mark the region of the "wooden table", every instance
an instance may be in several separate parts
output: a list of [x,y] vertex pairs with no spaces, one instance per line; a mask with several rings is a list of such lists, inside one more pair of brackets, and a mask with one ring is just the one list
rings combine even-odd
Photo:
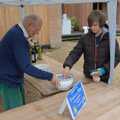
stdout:
[[[49,81],[42,80],[26,75],[25,76],[25,80],[26,96],[26,101],[27,103],[32,102],[33,102],[40,99],[44,97],[50,96],[58,93],[62,91],[57,90]],[[53,59],[46,56],[43,56],[43,60],[38,62],[38,64],[41,63],[48,64],[52,70],[53,71],[56,73],[61,73],[62,69],[62,64]],[[84,76],[80,70],[79,72],[74,69],[72,69],[72,72],[76,80],[81,79],[83,80],[84,78],[84,84],[86,84],[90,82],[90,81],[85,79]]]
[[[88,98],[87,105],[83,110],[78,117],[78,120],[120,120],[120,115],[119,117],[120,109],[120,85],[107,85],[103,83],[96,83],[90,82],[89,83],[87,79],[85,83],[87,84],[84,84],[86,93]],[[26,105],[0,114],[0,120],[71,120],[70,115],[67,109],[63,115],[59,115],[58,112],[59,109],[66,95],[66,92],[62,92],[55,95],[44,98],[36,102],[29,104]],[[44,56],[45,62],[49,64],[53,70],[57,71],[55,72],[60,72],[62,67],[62,64],[58,63],[58,62],[48,58],[49,57]],[[56,92],[54,88],[53,90],[50,86],[48,89],[42,81],[42,90],[38,89],[45,95],[52,94]],[[82,79],[81,76],[80,72],[76,71],[77,70],[72,70],[73,73],[76,77],[76,79]],[[36,86],[39,88],[40,85]]]
[[[87,105],[80,114],[77,120],[116,120],[120,120],[119,111],[120,113],[120,88],[115,88],[117,87],[113,85],[109,86],[102,83],[91,83],[85,85],[85,88],[87,95],[88,98]],[[63,115],[59,115],[58,112],[59,108],[65,97],[66,93],[64,92],[65,93],[60,93],[55,95],[51,97],[45,98],[36,102],[26,105],[22,107],[5,112],[0,114],[0,120],[71,120],[70,115],[67,109]]]

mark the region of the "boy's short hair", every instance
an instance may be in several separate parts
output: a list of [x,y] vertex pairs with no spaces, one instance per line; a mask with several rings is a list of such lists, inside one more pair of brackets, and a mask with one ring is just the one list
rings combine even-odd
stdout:
[[102,12],[98,10],[93,10],[95,11],[92,11],[88,17],[88,25],[90,28],[93,24],[95,22],[99,23],[99,26],[102,27],[105,25],[106,21],[106,17]]

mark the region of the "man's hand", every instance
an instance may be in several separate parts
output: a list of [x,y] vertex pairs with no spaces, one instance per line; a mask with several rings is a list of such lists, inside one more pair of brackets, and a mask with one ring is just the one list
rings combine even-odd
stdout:
[[70,74],[70,68],[69,67],[65,67],[64,69],[63,67],[62,73],[66,79]]
[[52,79],[51,82],[53,85],[57,86],[59,84],[59,80],[57,78],[55,74],[54,74]]

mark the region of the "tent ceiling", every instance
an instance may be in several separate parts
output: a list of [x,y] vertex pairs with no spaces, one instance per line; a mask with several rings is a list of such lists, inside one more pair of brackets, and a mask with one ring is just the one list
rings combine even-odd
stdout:
[[98,2],[106,2],[110,0],[0,0],[1,5],[2,4],[13,5],[19,5],[20,1],[25,1],[23,2],[26,6],[27,4],[29,5],[38,4],[36,5],[41,4],[56,4],[67,3],[71,4],[69,3],[85,3]]

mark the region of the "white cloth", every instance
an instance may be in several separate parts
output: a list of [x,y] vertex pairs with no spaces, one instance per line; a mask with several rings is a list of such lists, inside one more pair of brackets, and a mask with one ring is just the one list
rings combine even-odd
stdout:
[[34,41],[33,43],[32,38],[30,38],[27,31],[22,23],[21,22],[18,24],[21,29],[22,30],[24,35],[27,39],[30,45],[33,46],[34,45]]
[[27,31],[21,22],[18,24],[20,28],[21,28],[23,32],[25,37],[28,38],[29,38],[28,32]]

